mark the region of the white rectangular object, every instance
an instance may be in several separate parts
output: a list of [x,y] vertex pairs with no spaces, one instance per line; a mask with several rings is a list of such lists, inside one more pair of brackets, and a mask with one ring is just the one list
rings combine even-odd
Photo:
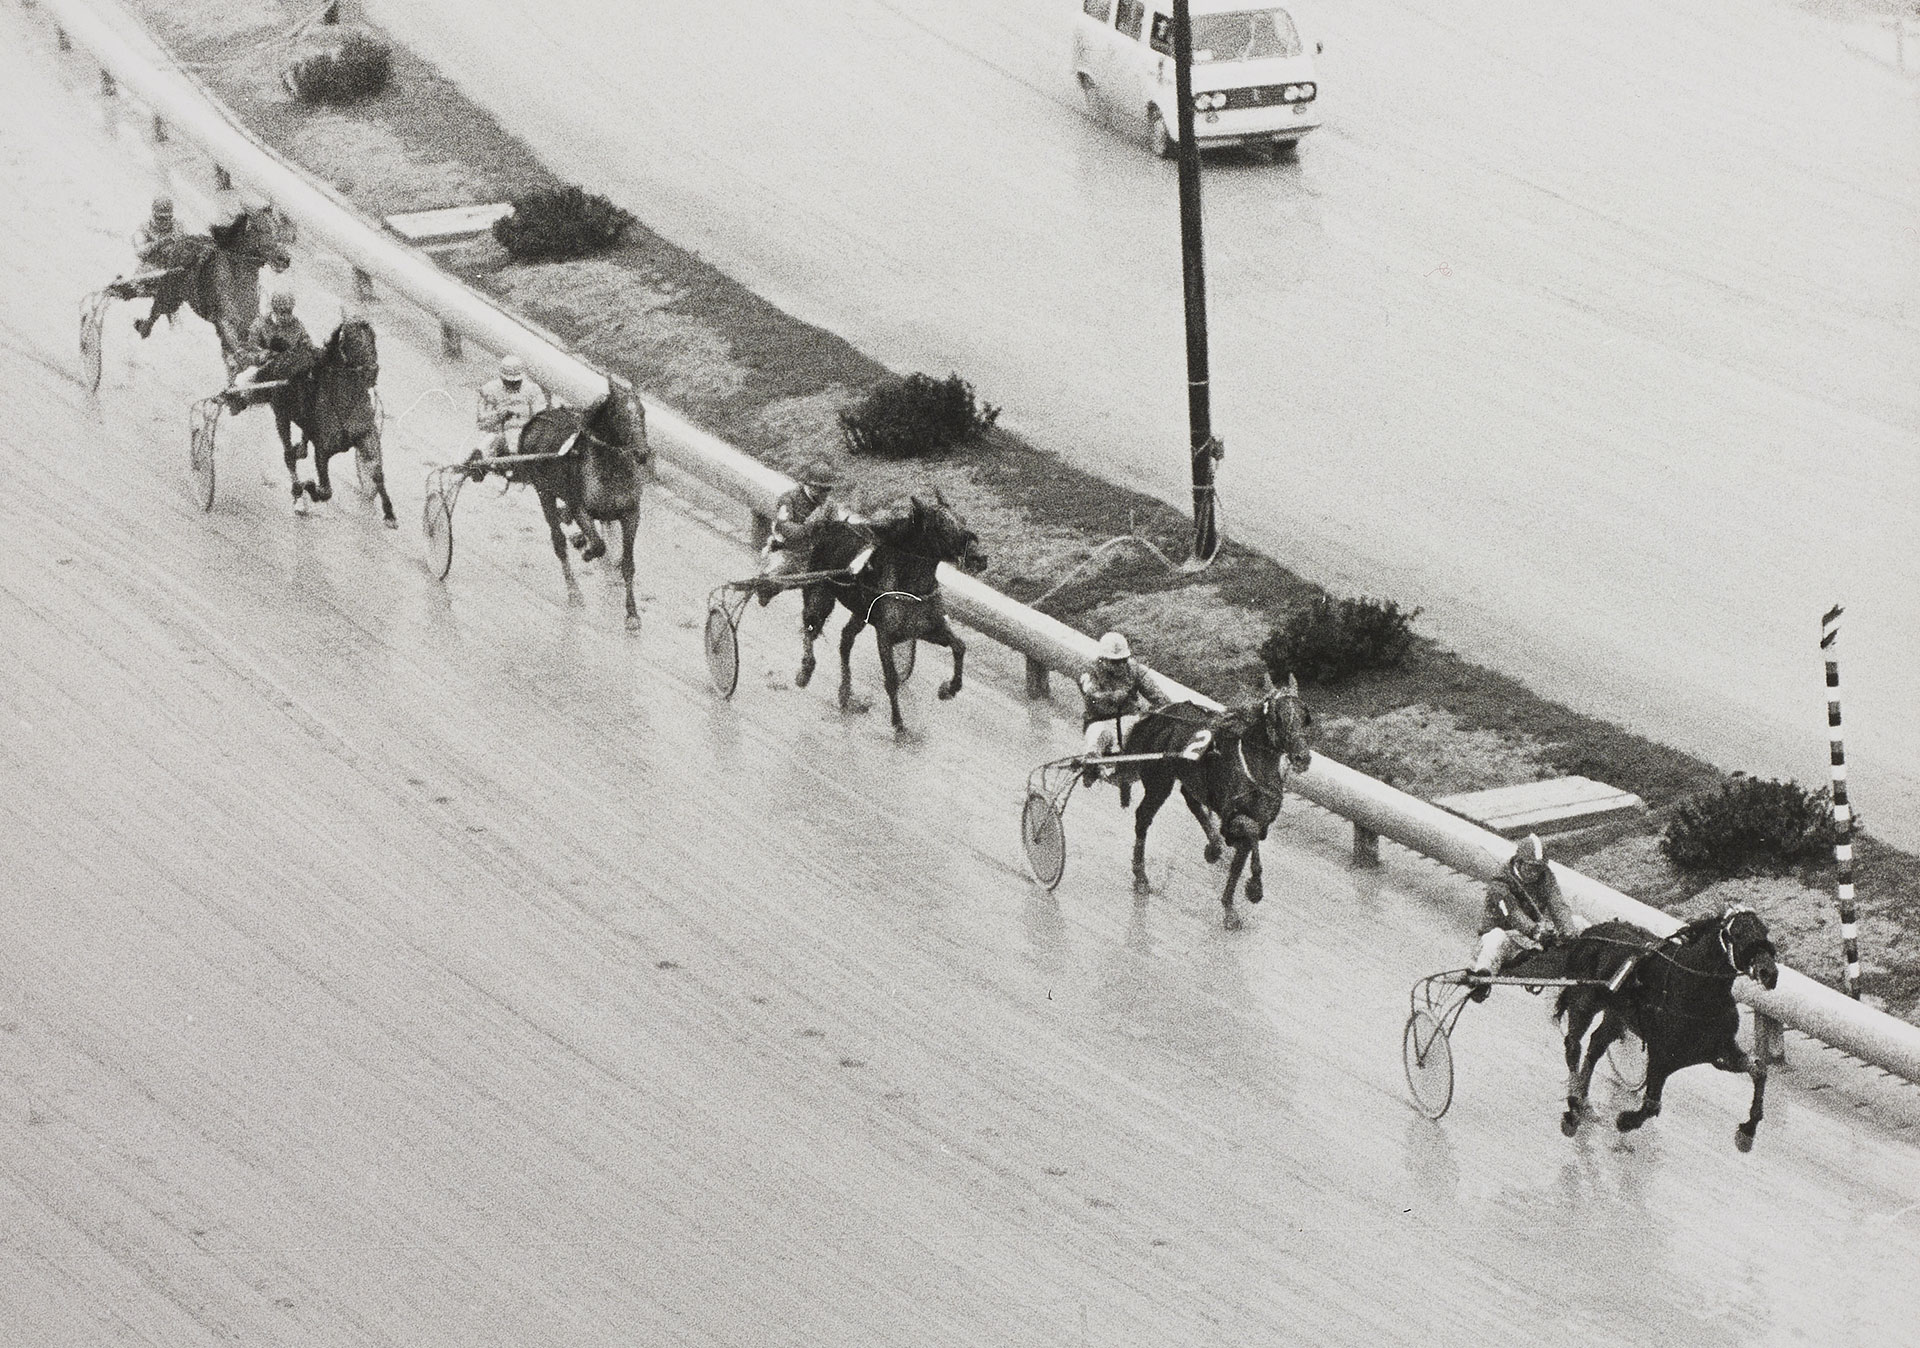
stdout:
[[1529,833],[1550,833],[1594,824],[1645,811],[1645,803],[1633,793],[1582,777],[1572,776],[1515,786],[1449,796],[1433,802],[1450,812],[1473,821],[1504,837],[1519,837]]
[[511,203],[491,203],[480,205],[452,207],[386,216],[385,222],[394,232],[414,243],[461,238],[490,230],[494,222],[514,212]]

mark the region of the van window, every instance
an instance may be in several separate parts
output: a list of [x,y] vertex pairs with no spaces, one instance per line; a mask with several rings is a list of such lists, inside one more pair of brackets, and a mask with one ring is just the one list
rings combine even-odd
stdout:
[[1192,19],[1194,64],[1299,56],[1302,51],[1301,42],[1290,17],[1284,10],[1266,9],[1202,16]]
[[1144,0],[1119,0],[1116,26],[1121,33],[1136,40],[1140,37],[1144,13]]
[[1149,43],[1153,49],[1167,55],[1174,54],[1173,37],[1173,22],[1170,16],[1156,12],[1153,16],[1150,30]]
[[1111,16],[1113,0],[1083,0],[1083,13],[1105,26]]

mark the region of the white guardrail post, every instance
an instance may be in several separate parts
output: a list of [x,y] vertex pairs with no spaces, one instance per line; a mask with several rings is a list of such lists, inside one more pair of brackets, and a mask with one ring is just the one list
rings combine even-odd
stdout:
[[[222,172],[261,195],[354,268],[438,318],[447,334],[472,340],[491,352],[520,354],[543,385],[579,406],[604,396],[609,378],[527,323],[505,312],[293,168],[239,128],[163,55],[144,54],[102,22],[86,0],[36,0],[57,24],[64,49],[69,39],[90,52],[106,76],[147,104],[154,116],[207,153]],[[1384,837],[1479,880],[1491,879],[1503,867],[1512,845],[1497,835],[1318,754],[1311,769],[1290,778],[1298,795],[1353,822],[1357,854]],[[1777,988],[1769,992],[1741,978],[1735,992],[1760,1012],[1875,1066],[1920,1084],[1920,1028],[1849,999],[1783,966]],[[941,574],[948,607],[957,619],[1029,658],[1028,690],[1045,687],[1034,671],[1078,672],[1093,658],[1094,640],[948,567]],[[665,462],[765,517],[789,482],[784,476],[654,402],[645,401],[650,442]],[[1663,935],[1679,926],[1677,920],[1581,874],[1555,866],[1570,903],[1588,920],[1623,918]],[[1218,705],[1161,675],[1153,676],[1168,698]]]

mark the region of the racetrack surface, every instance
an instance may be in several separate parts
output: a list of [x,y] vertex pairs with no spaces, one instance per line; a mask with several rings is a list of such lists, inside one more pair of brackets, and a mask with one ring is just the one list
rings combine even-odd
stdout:
[[[1157,893],[1138,904],[1127,890],[1125,821],[1102,790],[1075,799],[1066,881],[1049,897],[1021,873],[1014,823],[1026,768],[1072,749],[1073,725],[1021,700],[1019,664],[977,641],[959,700],[933,701],[942,653],[923,651],[908,701],[918,740],[896,745],[879,715],[842,718],[825,688],[790,689],[792,601],[747,613],[742,689],[726,704],[707,689],[696,627],[707,587],[751,568],[749,553],[656,497],[644,513],[645,631],[628,637],[604,569],[584,572],[585,607],[568,608],[531,499],[468,489],[451,580],[431,581],[419,560],[420,462],[464,447],[465,394],[485,363],[443,364],[419,315],[378,305],[398,535],[354,496],[294,520],[260,413],[222,425],[220,499],[204,516],[185,494],[185,405],[221,381],[212,334],[191,318],[141,344],[115,309],[97,399],[74,379],[74,301],[125,264],[124,238],[156,180],[136,108],[105,106],[40,25],[1,9],[0,372],[18,413],[0,434],[0,1344],[984,1344],[1883,1343],[1920,1313],[1914,1099],[1797,1042],[1753,1155],[1730,1146],[1746,1083],[1696,1071],[1674,1082],[1663,1117],[1622,1147],[1604,1125],[1560,1138],[1558,1050],[1538,1000],[1507,991],[1462,1023],[1455,1109],[1437,1126],[1408,1108],[1397,1054],[1408,982],[1469,948],[1472,887],[1392,849],[1385,872],[1350,871],[1340,821],[1291,805],[1269,849],[1270,895],[1243,933],[1224,934],[1191,821],[1169,815],[1152,840]],[[308,322],[324,330],[347,280],[338,264],[302,254],[294,272]]]
[[[1364,0],[1295,10],[1327,46],[1318,63],[1328,118],[1289,167],[1223,154],[1204,175],[1216,427],[1230,448],[1221,479],[1227,530],[1338,589],[1425,607],[1425,631],[1546,693],[1734,769],[1824,782],[1818,618],[1836,600],[1849,605],[1842,650],[1852,785],[1870,828],[1892,843],[1920,848],[1920,626],[1914,623],[1920,460],[1920,142],[1911,81],[1847,48],[1842,27],[1781,0],[1634,0],[1600,10],[1509,0]],[[1071,0],[854,0],[827,6],[612,4],[596,0],[370,0],[368,9],[572,178],[613,195],[668,237],[896,368],[962,372],[1042,446],[1176,502],[1185,501],[1185,399],[1174,175],[1121,129],[1088,122],[1068,73]]]

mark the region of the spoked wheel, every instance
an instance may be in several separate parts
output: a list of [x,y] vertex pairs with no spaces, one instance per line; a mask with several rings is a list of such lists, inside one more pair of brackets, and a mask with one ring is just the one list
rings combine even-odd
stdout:
[[897,681],[903,686],[911,677],[915,667],[917,655],[917,640],[910,638],[895,645],[893,652]]
[[214,500],[216,487],[215,470],[216,429],[223,406],[217,398],[208,398],[194,404],[190,414],[191,420],[189,470],[195,500],[203,511],[210,511]]
[[1403,1058],[1406,1078],[1416,1106],[1428,1119],[1439,1120],[1450,1107],[1454,1078],[1448,1031],[1440,1018],[1427,1010],[1415,1010],[1409,1015],[1403,1035]]
[[709,673],[716,690],[723,699],[730,698],[736,690],[739,672],[739,657],[736,626],[733,616],[723,604],[715,603],[709,607],[704,630],[704,647]]
[[1609,1046],[1606,1054],[1609,1071],[1619,1085],[1629,1092],[1638,1092],[1645,1088],[1647,1069],[1647,1058],[1644,1042],[1631,1032],[1620,1035]]
[[452,501],[438,488],[432,488],[427,494],[423,511],[423,530],[425,534],[427,565],[434,578],[444,580],[450,571],[454,549],[452,518]]
[[82,301],[80,315],[79,347],[83,377],[90,392],[97,392],[102,376],[103,354],[103,330],[105,314],[112,297],[104,290],[90,293]]
[[1064,872],[1066,853],[1063,822],[1060,813],[1048,797],[1038,792],[1029,792],[1022,809],[1021,830],[1023,848],[1032,873],[1043,886],[1050,891],[1058,886]]

